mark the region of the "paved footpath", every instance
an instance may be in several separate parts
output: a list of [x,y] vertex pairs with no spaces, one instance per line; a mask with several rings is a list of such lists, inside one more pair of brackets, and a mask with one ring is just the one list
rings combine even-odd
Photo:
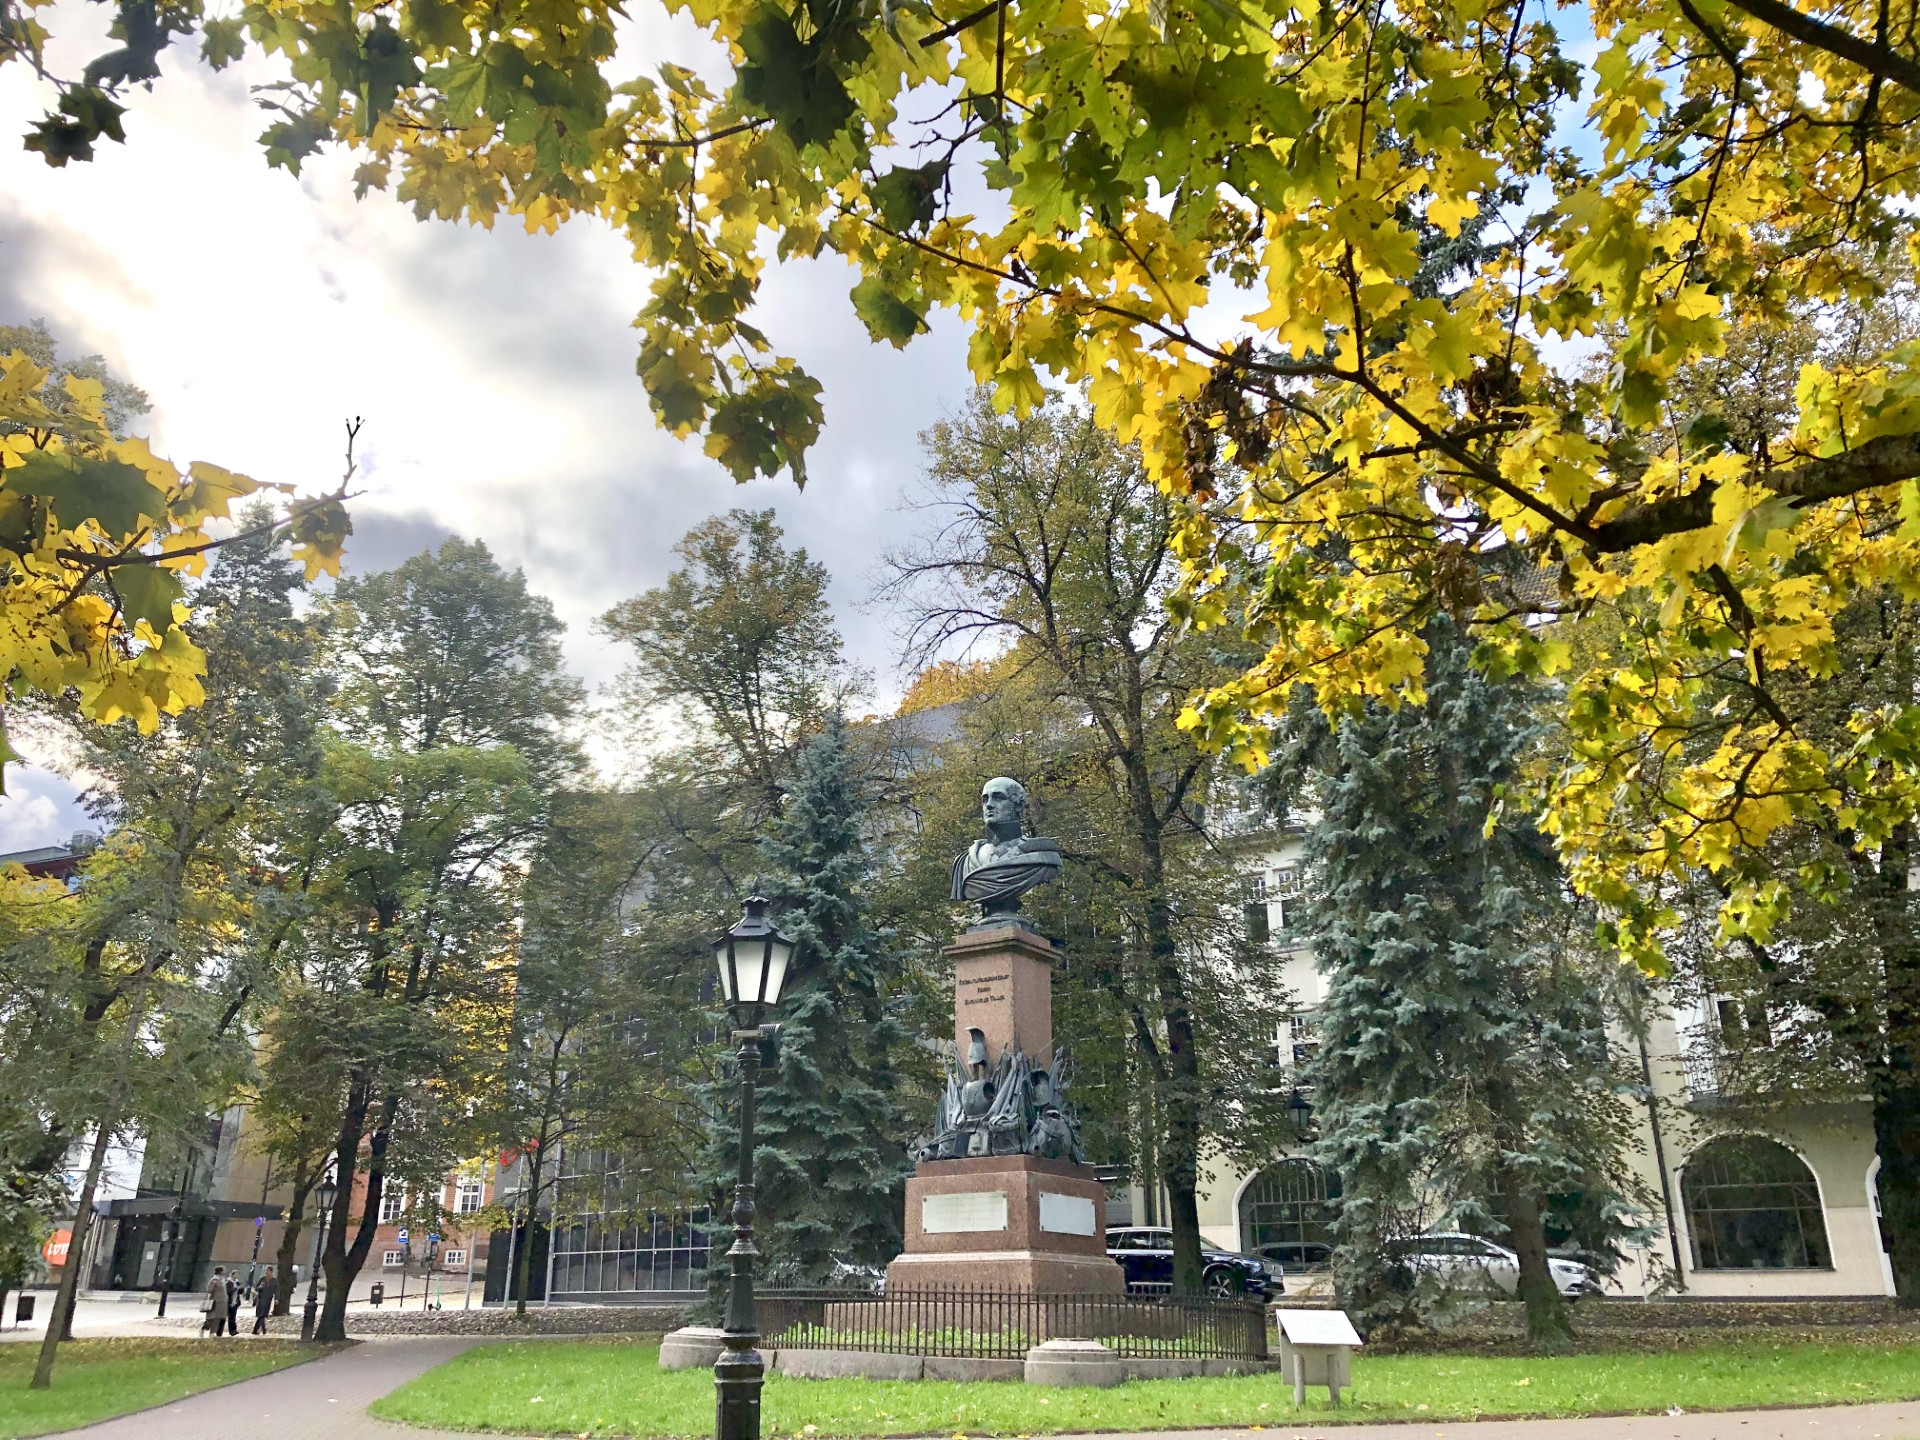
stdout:
[[[372,1401],[485,1339],[473,1337],[393,1338],[374,1338],[321,1359],[74,1432],[89,1440],[474,1440],[473,1435],[410,1428],[372,1418],[364,1412]],[[1105,1435],[1085,1440],[1920,1440],[1920,1402],[1805,1409],[1583,1419],[1343,1425],[1305,1425],[1283,1421],[1260,1429],[1190,1431],[1133,1436]]]
[[415,1429],[373,1419],[364,1413],[366,1405],[480,1342],[475,1337],[373,1338],[329,1356],[73,1432],[91,1440],[473,1440],[473,1435]]
[[1153,1435],[1104,1435],[1083,1440],[1920,1440],[1920,1402],[1784,1410],[1578,1419],[1306,1426],[1282,1421],[1259,1430],[1212,1430]]

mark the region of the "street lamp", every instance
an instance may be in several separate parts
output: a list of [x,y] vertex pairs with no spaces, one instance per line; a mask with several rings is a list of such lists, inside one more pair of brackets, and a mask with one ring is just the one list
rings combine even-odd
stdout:
[[176,1202],[161,1223],[161,1240],[158,1265],[160,1294],[157,1315],[165,1318],[172,1278],[171,1273],[176,1255],[183,1213],[183,1204]]
[[319,1209],[319,1221],[317,1229],[314,1261],[302,1321],[301,1340],[306,1343],[314,1339],[317,1305],[317,1291],[325,1245],[327,1228],[338,1192],[334,1171],[330,1166],[317,1188],[316,1197]]
[[756,1347],[759,1337],[753,1297],[754,1221],[753,1144],[756,1074],[764,1049],[769,1049],[779,1030],[760,1021],[779,1004],[795,947],[766,917],[767,901],[756,895],[745,902],[741,921],[713,943],[721,990],[733,1025],[730,1039],[736,1043],[740,1074],[740,1146],[735,1200],[732,1215],[736,1237],[728,1254],[731,1270],[723,1324],[725,1349],[715,1362],[717,1440],[758,1440],[764,1362]]
[[1303,1140],[1310,1134],[1312,1107],[1306,1095],[1296,1087],[1292,1092],[1288,1104],[1290,1117],[1296,1137]]

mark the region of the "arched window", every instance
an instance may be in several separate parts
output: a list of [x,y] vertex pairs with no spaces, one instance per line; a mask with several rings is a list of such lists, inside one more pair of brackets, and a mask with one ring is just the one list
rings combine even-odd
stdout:
[[1682,1199],[1691,1236],[1695,1269],[1829,1269],[1832,1263],[1816,1179],[1803,1161],[1784,1145],[1756,1136],[1731,1136],[1708,1141],[1687,1161],[1681,1176]]
[[1341,1194],[1338,1179],[1318,1163],[1302,1158],[1287,1158],[1263,1170],[1246,1186],[1239,1199],[1239,1226],[1244,1249],[1250,1253],[1266,1253],[1291,1271],[1325,1265],[1334,1243],[1329,1200]]

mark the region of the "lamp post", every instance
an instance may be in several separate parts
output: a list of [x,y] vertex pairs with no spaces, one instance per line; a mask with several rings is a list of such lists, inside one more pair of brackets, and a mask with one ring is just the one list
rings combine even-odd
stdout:
[[1296,1087],[1292,1092],[1288,1104],[1289,1114],[1296,1137],[1302,1140],[1306,1139],[1311,1129],[1312,1105],[1304,1093]]
[[741,921],[713,943],[722,994],[733,1025],[731,1032],[740,1069],[740,1145],[735,1200],[732,1213],[735,1237],[728,1255],[731,1269],[723,1322],[725,1349],[715,1363],[717,1440],[759,1440],[764,1363],[756,1347],[759,1337],[753,1292],[753,1263],[758,1253],[753,1241],[754,1199],[753,1158],[756,1074],[764,1052],[777,1036],[778,1026],[761,1024],[763,1016],[778,1006],[795,947],[766,917],[767,901],[756,895],[745,902]]
[[319,1210],[319,1222],[316,1235],[315,1258],[309,1281],[309,1290],[303,1313],[301,1336],[302,1342],[309,1342],[314,1338],[317,1306],[317,1291],[328,1224],[338,1191],[333,1169],[329,1168],[317,1188],[316,1194]]
[[157,1317],[166,1317],[168,1297],[172,1282],[171,1273],[176,1255],[183,1213],[183,1205],[177,1202],[169,1211],[161,1226],[160,1258],[158,1263],[160,1292]]

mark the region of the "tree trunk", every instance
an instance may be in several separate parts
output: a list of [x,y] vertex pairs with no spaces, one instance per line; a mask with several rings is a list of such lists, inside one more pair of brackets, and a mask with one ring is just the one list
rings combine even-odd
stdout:
[[[1873,1081],[1875,1142],[1880,1161],[1878,1185],[1882,1219],[1897,1294],[1904,1307],[1920,1308],[1920,945],[1916,945],[1910,913],[1911,898],[1903,893],[1898,937],[1884,949],[1885,1018],[1886,1032],[1885,1059]],[[1910,859],[1904,845],[1898,853],[1903,872]]]
[[528,1158],[528,1184],[525,1201],[526,1215],[526,1235],[519,1248],[517,1259],[517,1295],[515,1307],[516,1317],[525,1318],[530,1276],[532,1229],[536,1218],[544,1164],[544,1147],[537,1146]]
[[1920,1308],[1920,936],[1916,936],[1913,861],[1915,838],[1912,826],[1900,825],[1890,835],[1880,855],[1880,872],[1887,899],[1880,943],[1884,1002],[1884,1036],[1876,1064],[1869,1064],[1876,1148],[1880,1162],[1877,1182],[1883,1230],[1897,1294],[1903,1307]]
[[1178,958],[1178,946],[1166,893],[1166,872],[1162,830],[1143,747],[1137,745],[1126,759],[1131,806],[1142,863],[1146,940],[1165,1031],[1166,1092],[1162,1098],[1162,1115],[1165,1126],[1161,1174],[1168,1191],[1169,1220],[1173,1231],[1173,1288],[1175,1295],[1199,1295],[1203,1279],[1197,1197],[1202,1129],[1198,1042]]
[[297,1190],[290,1205],[287,1219],[276,1254],[276,1273],[279,1279],[272,1312],[275,1317],[289,1315],[295,1285],[292,1278],[297,1261],[299,1240],[304,1228],[304,1207],[308,1192],[304,1190]]
[[[1168,1191],[1169,1220],[1173,1233],[1175,1295],[1195,1295],[1201,1291],[1203,1272],[1197,1201],[1201,1123],[1198,1112],[1199,1082],[1195,1035],[1185,999],[1178,992],[1167,1008],[1167,1065],[1170,1083],[1163,1111],[1167,1133],[1162,1153],[1162,1175]],[[1175,986],[1179,978],[1169,965]],[[1168,984],[1163,978],[1163,998]]]
[[1518,1294],[1525,1306],[1528,1339],[1535,1350],[1551,1353],[1565,1350],[1573,1338],[1569,1306],[1559,1292],[1549,1268],[1539,1197],[1532,1183],[1521,1178],[1511,1167],[1502,1167],[1502,1186],[1508,1201],[1508,1225],[1511,1244],[1519,1260]]
[[370,1105],[370,1083],[363,1074],[352,1081],[335,1148],[337,1192],[322,1252],[322,1266],[326,1279],[326,1294],[316,1331],[317,1341],[337,1343],[346,1340],[345,1315],[351,1285],[363,1264],[377,1226],[384,1179],[385,1126],[391,1117],[383,1118],[382,1128],[374,1132],[369,1147],[366,1193],[358,1231],[350,1246],[345,1236],[353,1195],[353,1184]]
[[76,1300],[96,1189],[117,1117],[110,1114],[102,1116],[74,1218],[66,1262],[30,1384],[31,1389],[46,1389],[50,1387],[58,1343],[71,1337],[71,1315]]

